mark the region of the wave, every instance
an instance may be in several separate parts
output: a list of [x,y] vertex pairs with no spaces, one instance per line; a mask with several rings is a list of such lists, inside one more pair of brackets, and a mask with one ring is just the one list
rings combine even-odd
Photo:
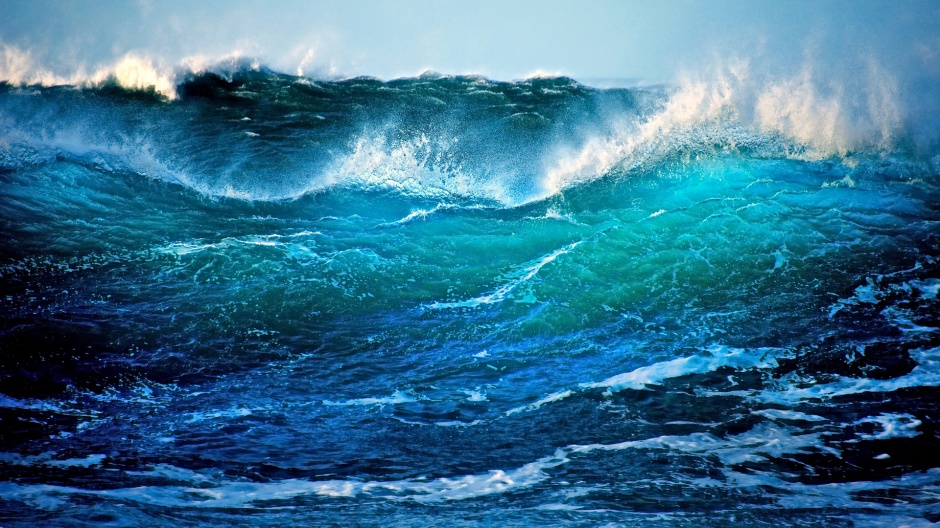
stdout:
[[[843,452],[830,446],[821,430],[808,432],[767,421],[743,432],[722,436],[706,433],[659,436],[616,443],[573,444],[556,449],[554,453],[513,469],[432,479],[420,478],[388,481],[351,479],[320,480],[288,479],[264,482],[226,478],[163,464],[146,471],[128,471],[125,478],[158,481],[166,484],[95,490],[74,486],[38,485],[0,482],[0,495],[6,499],[21,501],[47,511],[53,511],[69,505],[46,498],[50,492],[62,496],[94,496],[100,499],[168,507],[247,509],[258,510],[283,507],[285,500],[313,496],[321,500],[350,499],[361,496],[394,501],[407,500],[423,503],[470,500],[490,495],[514,493],[520,490],[558,481],[552,470],[584,459],[627,450],[667,452],[714,458],[725,466],[720,470],[721,481],[706,477],[690,480],[678,477],[692,487],[760,488],[784,489],[797,498],[790,502],[786,496],[777,498],[781,507],[822,509],[836,505],[885,513],[893,512],[892,506],[866,499],[865,491],[872,490],[917,493],[937,485],[940,474],[936,469],[910,473],[893,479],[815,484],[776,477],[772,472],[754,471],[748,466],[812,454],[823,454],[841,458]],[[26,457],[6,454],[2,457],[7,463],[64,467],[86,467],[99,465],[107,459],[106,455],[97,454],[75,459],[51,460],[48,456]],[[900,419],[909,429],[913,423],[905,416],[880,416],[865,420],[892,423]],[[884,440],[898,436],[881,435],[876,440]],[[906,430],[901,436],[911,436]]]
[[[352,480],[332,480],[314,481],[291,479],[267,483],[240,481],[212,482],[201,474],[178,468],[165,466],[156,468],[150,474],[175,481],[186,480],[191,481],[181,486],[150,486],[104,490],[90,490],[77,487],[55,486],[35,486],[0,483],[0,496],[8,500],[13,499],[31,503],[41,502],[43,493],[51,491],[64,495],[92,495],[100,498],[176,507],[240,508],[256,509],[268,507],[267,503],[305,496],[317,496],[328,499],[347,498],[364,495],[393,500],[412,500],[422,503],[472,499],[488,495],[507,493],[532,486],[548,478],[546,470],[568,462],[560,449],[556,454],[508,471],[494,470],[487,473],[429,480],[419,479],[383,482]],[[93,454],[88,460],[78,460],[75,464],[96,465],[106,456]],[[54,510],[57,505],[47,503],[42,505]],[[41,460],[43,464],[52,465],[57,461]],[[58,461],[58,465],[66,465],[71,461]],[[149,476],[145,473],[134,472],[140,476]]]
[[[339,188],[387,191],[441,201],[480,200],[511,207],[545,199],[592,181],[658,171],[672,164],[688,165],[728,156],[809,161],[830,160],[851,167],[891,157],[938,171],[940,159],[930,140],[918,139],[906,94],[897,78],[872,59],[862,75],[832,79],[811,62],[797,71],[769,74],[751,67],[747,61],[733,61],[673,85],[596,89],[564,77],[537,76],[509,83],[480,77],[431,74],[386,81],[373,78],[315,79],[278,73],[255,60],[235,54],[215,60],[190,58],[170,67],[129,54],[112,66],[61,77],[33,64],[28,53],[6,46],[0,64],[0,76],[8,86],[0,92],[0,164],[8,168],[69,158],[108,171],[133,173],[179,184],[205,195],[257,201],[290,200]],[[154,100],[135,100],[135,93],[153,94]],[[49,88],[60,85],[78,87],[78,92]]]
[[581,146],[565,150],[547,166],[546,186],[555,192],[575,182],[592,179],[616,169],[628,171],[682,152],[693,157],[721,152],[742,153],[759,156],[819,160],[833,157],[854,165],[859,157],[882,156],[900,149],[904,139],[905,111],[902,105],[897,81],[883,68],[873,60],[868,62],[868,77],[843,82],[827,79],[810,64],[791,76],[756,76],[749,71],[747,63],[732,63],[701,75],[684,79],[664,98],[658,111],[644,119],[619,123],[610,134],[588,138]]
[[179,86],[188,76],[209,73],[229,75],[236,71],[247,69],[259,71],[262,65],[258,60],[244,57],[238,52],[215,58],[200,56],[187,57],[176,64],[168,64],[132,52],[126,54],[111,65],[100,66],[89,70],[83,65],[68,73],[56,72],[37,62],[31,52],[12,45],[2,45],[0,56],[0,82],[16,86],[38,86],[42,87],[71,86],[85,88],[98,88],[114,86],[133,91],[152,92],[168,100],[176,100],[179,96]]

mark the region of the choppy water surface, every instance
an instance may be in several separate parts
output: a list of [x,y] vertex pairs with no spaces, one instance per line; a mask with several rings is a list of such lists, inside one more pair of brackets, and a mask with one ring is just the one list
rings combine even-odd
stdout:
[[509,82],[432,75],[387,82],[367,78],[325,83],[248,69],[187,78],[174,100],[118,88],[0,88],[0,521],[6,526],[272,525],[625,526],[927,526],[940,520],[940,320],[940,158],[897,135],[854,138],[788,118],[757,128],[704,92],[663,87],[598,90],[561,77]]

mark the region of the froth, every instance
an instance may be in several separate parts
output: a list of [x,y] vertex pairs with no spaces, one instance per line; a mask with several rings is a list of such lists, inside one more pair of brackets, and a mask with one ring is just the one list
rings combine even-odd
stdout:
[[165,69],[159,71],[150,60],[130,54],[123,57],[113,68],[99,70],[92,78],[93,84],[102,84],[111,78],[119,85],[125,89],[146,91],[151,89],[169,98],[175,98],[175,74]]
[[424,134],[407,140],[391,141],[381,134],[366,134],[354,139],[349,153],[337,159],[322,178],[313,183],[308,191],[351,184],[366,188],[394,189],[407,195],[442,198],[452,196],[471,197],[508,202],[507,194],[500,181],[479,179],[461,166],[454,151],[455,138],[439,137],[433,138]]
[[[651,160],[659,159],[680,149],[713,142],[718,135],[724,135],[726,143],[733,144],[733,137],[737,132],[731,125],[732,121],[719,119],[731,113],[732,89],[726,81],[708,84],[704,80],[684,83],[668,95],[658,110],[647,117],[631,121],[620,119],[612,127],[612,132],[602,137],[591,137],[579,147],[562,149],[562,155],[548,161],[544,184],[546,192],[555,193],[573,184],[603,176],[616,168],[627,170],[634,169]],[[706,124],[719,127],[712,130],[701,129]]]
[[703,73],[684,76],[668,94],[658,110],[647,116],[628,121],[618,117],[608,133],[589,137],[579,145],[562,147],[561,154],[547,160],[543,185],[547,193],[555,193],[574,183],[601,177],[615,169],[627,171],[676,153],[721,150],[737,151],[744,147],[758,155],[784,156],[815,160],[836,157],[845,158],[861,151],[885,154],[897,148],[906,115],[898,80],[875,59],[868,59],[857,69],[864,74],[835,75],[809,60],[796,72],[758,72],[745,60],[731,60]]
[[248,67],[256,70],[260,68],[260,61],[245,61],[238,51],[219,57],[195,56],[187,57],[175,64],[166,63],[131,52],[124,55],[112,64],[98,66],[90,70],[84,65],[79,65],[69,72],[56,72],[42,65],[29,50],[24,50],[15,46],[3,45],[0,50],[0,81],[19,86],[59,86],[66,85],[91,88],[113,83],[127,90],[152,91],[171,100],[178,98],[176,88],[181,76],[192,73],[196,74],[212,71],[230,72],[239,68]]
[[37,65],[30,52],[14,46],[4,45],[0,54],[0,80],[15,85],[34,85],[51,86],[65,84],[69,84],[69,80],[56,75],[50,71]]

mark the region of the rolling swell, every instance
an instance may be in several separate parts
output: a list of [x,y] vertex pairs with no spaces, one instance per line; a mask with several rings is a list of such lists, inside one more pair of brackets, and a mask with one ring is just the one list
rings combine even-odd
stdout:
[[874,123],[870,108],[801,122],[832,101],[791,79],[774,84],[817,94],[783,106],[781,92],[726,83],[600,90],[560,77],[511,82],[427,74],[413,79],[318,81],[245,68],[183,77],[170,100],[155,90],[127,90],[117,83],[85,88],[1,87],[0,92],[0,219],[7,242],[0,250],[0,419],[0,499],[5,523],[239,523],[247,511],[269,522],[435,524],[444,519],[484,525],[640,523],[662,526],[750,524],[896,524],[936,522],[938,357],[939,211],[936,153],[910,144],[901,118]]
[[636,90],[598,91],[564,78],[537,78],[514,83],[496,82],[476,77],[446,77],[433,74],[387,82],[366,78],[321,82],[250,69],[237,71],[228,79],[213,73],[187,76],[178,87],[179,97],[170,103],[153,93],[126,91],[114,86],[83,90],[39,89],[39,94],[8,88],[9,135],[45,139],[44,145],[17,145],[25,150],[4,163],[15,165],[55,151],[188,186],[204,194],[259,200],[289,199],[337,185],[388,188],[419,195],[473,197],[515,203],[541,197],[540,166],[547,146],[563,134],[588,133],[610,113],[636,112],[648,95]]

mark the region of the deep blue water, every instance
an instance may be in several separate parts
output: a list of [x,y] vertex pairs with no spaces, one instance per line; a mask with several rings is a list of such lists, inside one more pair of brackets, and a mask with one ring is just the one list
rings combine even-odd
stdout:
[[432,75],[387,82],[364,78],[323,83],[251,69],[186,78],[174,99],[112,87],[0,87],[0,521],[3,526],[297,526],[929,526],[940,520],[940,157],[897,132],[891,141],[812,136],[793,116],[778,128],[754,127],[728,108],[705,112],[679,105],[690,94],[668,87],[597,90],[562,77],[506,82]]

